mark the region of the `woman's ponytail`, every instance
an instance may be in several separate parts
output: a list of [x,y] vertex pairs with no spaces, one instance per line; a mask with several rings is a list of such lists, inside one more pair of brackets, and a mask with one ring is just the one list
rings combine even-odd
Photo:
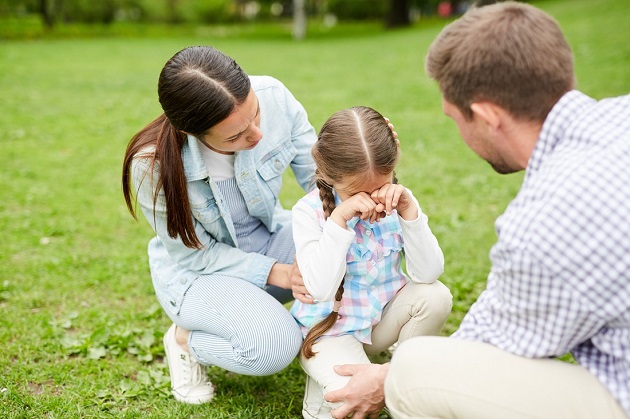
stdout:
[[187,135],[176,129],[171,123],[168,118],[164,117],[161,126],[156,146],[156,154],[160,160],[159,181],[154,196],[154,210],[157,199],[159,189],[162,188],[165,196],[167,215],[167,227],[168,235],[172,238],[180,237],[185,246],[198,249],[203,247],[195,232],[188,197],[187,184],[181,154],[181,150],[187,139]]

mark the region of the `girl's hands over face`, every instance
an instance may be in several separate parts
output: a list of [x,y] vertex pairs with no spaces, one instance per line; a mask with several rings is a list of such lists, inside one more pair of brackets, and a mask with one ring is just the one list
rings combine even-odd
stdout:
[[385,205],[375,202],[366,192],[360,192],[346,199],[339,204],[332,213],[330,217],[336,223],[342,227],[346,228],[346,223],[351,219],[358,216],[363,220],[370,220],[371,223],[379,219],[384,216]]
[[395,208],[401,218],[409,221],[414,220],[418,217],[418,210],[406,188],[400,184],[393,184],[389,183],[384,185],[380,188],[372,192],[370,196],[373,201],[378,205],[382,205],[386,214],[390,216]]

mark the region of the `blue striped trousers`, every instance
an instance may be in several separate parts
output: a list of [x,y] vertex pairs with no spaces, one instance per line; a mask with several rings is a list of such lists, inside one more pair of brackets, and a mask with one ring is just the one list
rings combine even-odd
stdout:
[[[224,275],[200,275],[193,283],[185,294],[180,311],[172,320],[180,327],[191,330],[188,345],[191,354],[202,364],[218,366],[232,372],[249,375],[269,375],[280,371],[289,365],[298,353],[302,342],[302,334],[296,322],[283,304],[292,299],[291,291],[273,287],[262,289],[242,279]],[[266,255],[275,258],[280,263],[293,263],[294,249],[290,224],[273,235]]]

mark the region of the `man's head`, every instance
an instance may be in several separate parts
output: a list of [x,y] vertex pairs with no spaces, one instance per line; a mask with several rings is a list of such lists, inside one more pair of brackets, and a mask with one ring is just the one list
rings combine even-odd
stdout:
[[472,119],[471,103],[486,101],[493,103],[508,111],[515,119],[542,123],[551,109],[562,95],[574,87],[574,76],[572,52],[556,21],[544,12],[532,6],[514,2],[504,2],[469,10],[463,17],[444,28],[431,45],[426,60],[426,69],[429,76],[437,81],[445,100],[456,106],[467,119]]

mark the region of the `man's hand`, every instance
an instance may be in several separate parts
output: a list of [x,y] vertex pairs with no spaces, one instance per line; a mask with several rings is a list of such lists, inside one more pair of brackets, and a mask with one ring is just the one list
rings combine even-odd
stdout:
[[385,405],[384,394],[384,386],[385,378],[389,368],[389,364],[367,364],[355,365],[348,364],[335,367],[335,372],[340,375],[352,377],[348,383],[344,388],[326,393],[324,397],[327,402],[343,402],[342,406],[332,411],[333,418],[344,418],[351,414],[353,418],[376,417]]
[[291,268],[290,279],[291,287],[294,298],[305,304],[314,304],[314,299],[308,292],[304,284],[302,276],[297,263],[297,259],[296,258]]

